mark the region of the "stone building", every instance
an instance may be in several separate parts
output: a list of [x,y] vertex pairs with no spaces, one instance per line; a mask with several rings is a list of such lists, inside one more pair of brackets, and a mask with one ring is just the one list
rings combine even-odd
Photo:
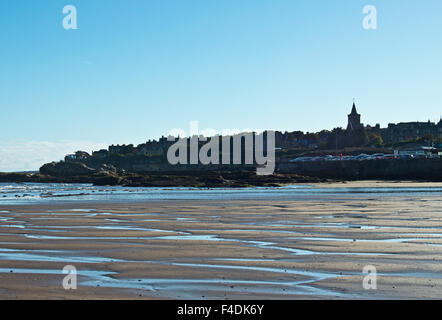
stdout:
[[154,156],[160,156],[164,155],[166,151],[165,151],[161,145],[155,141],[153,142],[149,142],[145,144],[139,145],[137,148],[137,153],[138,155],[149,156],[149,157]]
[[133,144],[126,145],[122,144],[124,145],[113,145],[109,146],[109,153],[114,154],[128,154],[134,152],[135,148],[134,148]]
[[406,122],[394,124],[391,123],[389,124],[385,134],[385,139],[387,142],[394,143],[405,141],[414,140],[425,136],[432,135],[435,139],[442,138],[442,120],[437,124],[431,121],[425,122]]

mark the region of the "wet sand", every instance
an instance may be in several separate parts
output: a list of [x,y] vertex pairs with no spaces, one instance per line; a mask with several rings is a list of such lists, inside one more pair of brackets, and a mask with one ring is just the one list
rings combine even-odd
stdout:
[[[376,194],[362,199],[341,197],[326,200],[266,201],[166,201],[126,203],[72,203],[45,205],[0,206],[0,299],[411,299],[442,299],[442,197],[438,192],[427,196],[401,195],[386,197]],[[78,289],[66,291],[62,286],[64,275],[61,269],[66,265],[74,265],[78,271]],[[364,290],[362,283],[365,276],[362,272],[365,265],[374,265],[378,271],[377,290]],[[347,183],[341,187],[362,186],[362,183]],[[395,187],[408,186],[395,183]]]

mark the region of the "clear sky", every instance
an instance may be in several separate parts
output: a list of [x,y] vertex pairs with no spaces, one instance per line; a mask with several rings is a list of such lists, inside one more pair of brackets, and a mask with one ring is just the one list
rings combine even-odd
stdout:
[[[316,131],[345,125],[354,97],[364,123],[386,126],[389,122],[438,120],[442,112],[440,95],[442,86],[442,2],[438,0],[301,0],[38,0],[0,0],[0,171],[36,169],[45,162],[59,159],[65,154],[81,148],[89,152],[113,143],[141,143],[149,139],[157,138],[175,128],[189,129],[189,120],[199,120],[200,128],[229,129],[259,128],[263,129]],[[63,7],[70,4],[77,7],[78,30],[63,29]],[[376,30],[363,30],[364,5],[375,5],[378,13]]]

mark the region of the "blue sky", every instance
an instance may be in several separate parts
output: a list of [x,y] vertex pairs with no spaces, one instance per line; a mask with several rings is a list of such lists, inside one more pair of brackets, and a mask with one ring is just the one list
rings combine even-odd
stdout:
[[[158,137],[174,128],[188,129],[190,120],[199,120],[200,128],[229,129],[259,128],[263,129],[316,131],[346,125],[346,116],[355,97],[363,123],[386,125],[390,122],[439,120],[441,114],[442,58],[442,2],[438,0],[385,0],[381,1],[337,0],[187,0],[129,0],[125,1],[83,0],[2,1],[0,5],[0,102],[1,109],[0,171],[36,169],[46,161],[56,160],[78,148],[89,151],[114,143],[139,143]],[[78,30],[63,30],[63,7],[69,4],[77,7]],[[363,30],[364,5],[375,5],[378,12],[378,30]]]

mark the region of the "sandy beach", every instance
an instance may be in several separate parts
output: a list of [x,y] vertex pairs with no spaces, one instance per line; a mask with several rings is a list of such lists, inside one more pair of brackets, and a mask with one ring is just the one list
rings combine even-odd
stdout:
[[[381,193],[374,193],[367,197],[332,197],[328,199],[296,200],[176,200],[139,202],[83,202],[0,206],[0,299],[410,299],[442,299],[442,198],[439,192],[431,194],[399,194],[386,197]],[[74,265],[78,273],[78,289],[66,291],[62,285],[65,274],[61,271],[65,265]],[[365,275],[362,271],[366,265],[376,266],[377,274],[377,290],[365,290],[362,285]],[[332,187],[407,187],[410,183],[355,182],[337,185]],[[421,184],[427,188],[442,184]],[[411,183],[413,187],[419,187],[419,183]]]

